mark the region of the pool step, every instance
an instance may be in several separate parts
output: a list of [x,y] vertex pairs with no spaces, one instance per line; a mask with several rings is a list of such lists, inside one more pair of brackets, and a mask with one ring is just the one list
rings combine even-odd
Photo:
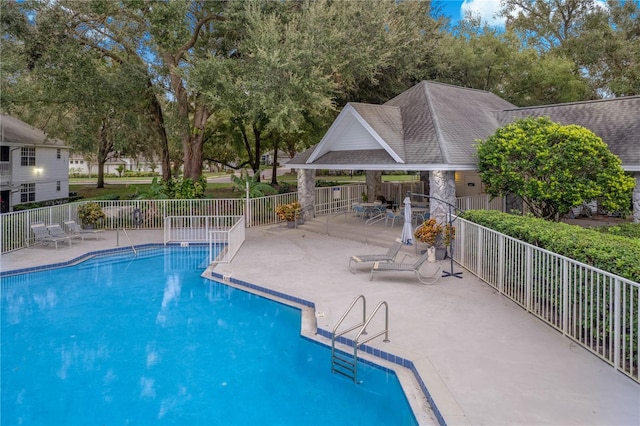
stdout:
[[356,370],[357,358],[346,353],[340,353],[334,352],[332,359],[332,372],[340,374],[345,376],[355,381],[357,380],[357,372]]

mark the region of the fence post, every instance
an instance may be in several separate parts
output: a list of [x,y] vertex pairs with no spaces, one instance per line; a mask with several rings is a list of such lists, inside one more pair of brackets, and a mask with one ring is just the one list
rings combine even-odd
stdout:
[[245,210],[246,223],[249,228],[251,226],[251,222],[250,215],[251,209],[249,193],[249,183],[248,181],[246,182],[245,195],[246,195]]
[[[620,280],[616,277],[614,287],[614,313],[613,311],[614,319],[614,354],[613,358],[614,368],[618,370],[620,369],[621,334],[622,320],[621,285]],[[624,372],[624,367],[622,369]]]
[[563,268],[562,281],[562,331],[564,335],[567,335],[569,331],[569,296],[570,292],[569,279],[569,263],[566,259],[562,261]]
[[532,250],[530,246],[526,246],[525,251],[525,307],[528,312],[532,311],[531,310],[533,285],[533,266],[532,268],[533,259]]

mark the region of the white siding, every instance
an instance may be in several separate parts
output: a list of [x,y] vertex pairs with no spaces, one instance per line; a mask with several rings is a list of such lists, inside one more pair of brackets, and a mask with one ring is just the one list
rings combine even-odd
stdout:
[[[21,204],[21,184],[35,183],[35,202],[53,200],[68,197],[69,182],[68,177],[68,161],[69,156],[68,149],[56,147],[36,146],[36,159],[35,166],[21,166],[21,149],[16,149],[11,152],[12,176],[12,188],[11,205]],[[57,190],[57,182],[60,181],[60,191]],[[57,158],[58,149],[60,149],[60,158]]]

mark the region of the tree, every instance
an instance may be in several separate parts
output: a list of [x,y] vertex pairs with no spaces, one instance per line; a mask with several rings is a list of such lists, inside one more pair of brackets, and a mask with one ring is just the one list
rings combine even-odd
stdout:
[[607,0],[606,6],[599,0],[504,0],[501,13],[506,19],[507,28],[517,33],[526,45],[534,48],[545,55],[552,55],[558,58],[570,59],[575,65],[574,74],[583,76],[589,81],[592,91],[592,97],[618,96],[640,94],[640,6],[637,1]]
[[511,193],[520,196],[535,216],[550,220],[556,220],[572,208],[597,199],[603,208],[609,211],[629,211],[631,191],[636,182],[623,172],[619,158],[612,154],[605,143],[588,129],[575,125],[564,126],[553,122],[547,117],[521,119],[500,128],[491,136],[478,144],[478,169],[481,178],[491,196],[503,196]]
[[204,98],[215,113],[212,120],[217,130],[225,126],[231,131],[225,142],[239,149],[240,166],[248,165],[256,173],[259,167],[261,155],[267,150],[277,150],[286,139],[288,151],[293,140],[298,141],[298,148],[306,148],[310,142],[309,133],[317,133],[308,123],[330,123],[336,114],[336,106],[350,100],[372,100],[372,92],[396,94],[407,86],[400,83],[411,82],[422,62],[423,54],[433,42],[433,35],[437,33],[438,23],[429,16],[429,2],[404,2],[384,1],[374,2],[322,1],[244,2],[242,10],[229,13],[222,25],[238,39],[233,59],[210,58],[189,74],[190,82]]
[[448,83],[492,92],[515,105],[524,106],[569,102],[587,99],[591,93],[588,85],[581,76],[575,72],[575,65],[571,60],[543,53],[531,47],[526,47],[514,32],[501,30],[482,23],[479,18],[468,15],[454,27],[452,34],[444,35],[444,42],[438,52],[439,58],[437,80]]

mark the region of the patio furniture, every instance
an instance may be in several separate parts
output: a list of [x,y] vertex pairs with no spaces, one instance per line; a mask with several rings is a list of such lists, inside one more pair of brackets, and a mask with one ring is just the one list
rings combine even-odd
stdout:
[[54,243],[57,250],[58,248],[58,242],[66,240],[71,247],[71,238],[68,236],[55,237],[50,234],[43,222],[35,222],[30,224],[30,227],[34,235],[35,244],[47,245],[50,243]]
[[394,212],[393,210],[389,209],[387,209],[386,214],[387,214],[385,220],[385,227],[387,227],[388,220],[389,221],[391,221],[391,225],[393,228],[395,220],[398,219],[401,223],[404,219],[404,217],[402,214]]
[[57,238],[62,238],[66,237],[71,238],[81,238],[83,241],[85,237],[81,234],[70,234],[64,231],[60,225],[56,223],[54,223],[47,226],[46,227],[47,230],[52,237]]
[[423,284],[434,284],[440,277],[441,266],[439,264],[437,270],[433,274],[428,276],[421,273],[420,269],[426,261],[428,257],[428,251],[426,251],[413,263],[378,262],[375,262],[371,270],[370,281],[372,281],[375,272],[413,272],[418,280]]
[[403,245],[401,240],[397,239],[395,243],[389,248],[387,252],[383,254],[361,255],[355,255],[350,257],[349,264],[349,270],[355,274],[356,270],[356,265],[360,263],[369,262],[393,262]]
[[365,209],[361,204],[355,203],[352,206],[352,208],[354,212],[354,216],[359,217],[364,217]]
[[412,210],[412,219],[415,220],[416,226],[420,223],[421,223],[430,218],[430,211],[426,208],[416,208]]
[[98,234],[104,233],[104,229],[84,229],[79,226],[74,220],[67,220],[63,222],[67,228],[70,234],[75,235],[79,235],[83,236],[85,234],[90,234],[94,235],[95,239],[98,240]]

